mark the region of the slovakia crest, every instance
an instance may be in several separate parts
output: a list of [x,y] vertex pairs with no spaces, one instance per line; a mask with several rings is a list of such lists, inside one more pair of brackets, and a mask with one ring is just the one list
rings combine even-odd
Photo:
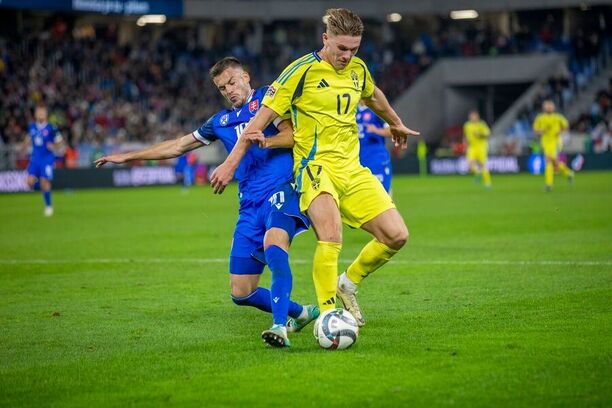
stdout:
[[249,112],[251,113],[256,112],[259,108],[259,100],[254,100],[250,102],[248,106],[249,108]]
[[42,133],[43,133],[44,136],[48,136],[48,132],[49,133],[47,129],[44,129]]
[[363,116],[363,117],[365,121],[369,121],[371,118],[371,114],[368,112],[366,112]]
[[220,122],[221,126],[223,126],[227,125],[229,119],[229,115],[227,113],[220,118]]

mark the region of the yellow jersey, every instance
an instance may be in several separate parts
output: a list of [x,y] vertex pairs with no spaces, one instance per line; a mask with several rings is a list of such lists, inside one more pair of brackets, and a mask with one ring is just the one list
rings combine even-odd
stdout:
[[559,113],[554,112],[552,113],[539,113],[534,121],[533,126],[534,131],[541,133],[541,145],[557,145],[560,139],[560,133],[563,129],[567,129],[569,126],[567,119]]
[[481,120],[476,122],[468,121],[464,124],[463,131],[469,147],[474,149],[485,148],[487,147],[488,138],[490,134],[490,130],[488,126],[484,121]]
[[294,133],[295,144],[293,150],[295,169],[306,166],[311,160],[338,169],[359,166],[359,152],[358,129],[356,122],[356,112],[360,99],[370,97],[374,92],[375,84],[365,63],[357,57],[353,56],[345,68],[338,71],[330,64],[322,59],[315,51],[298,59],[287,67],[268,89],[262,103],[274,111],[280,116],[290,110]]

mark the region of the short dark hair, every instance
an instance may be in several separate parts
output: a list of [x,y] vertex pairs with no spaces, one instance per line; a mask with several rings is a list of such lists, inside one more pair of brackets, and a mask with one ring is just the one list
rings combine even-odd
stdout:
[[242,64],[237,58],[232,56],[228,56],[218,61],[210,68],[209,73],[212,79],[218,76],[222,73],[227,69],[231,67],[238,67],[243,68]]

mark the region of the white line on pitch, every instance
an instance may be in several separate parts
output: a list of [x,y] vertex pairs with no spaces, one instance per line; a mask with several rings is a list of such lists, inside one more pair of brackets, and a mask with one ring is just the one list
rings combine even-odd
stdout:
[[[100,264],[127,264],[131,263],[150,264],[191,263],[197,264],[216,263],[223,264],[228,263],[228,258],[141,258],[137,259],[123,258],[96,258],[92,259],[0,259],[0,264],[8,265],[33,264],[66,264],[77,263]],[[485,265],[534,266],[612,266],[612,260],[608,261],[570,260],[393,260],[390,262],[394,264],[411,265]],[[300,264],[310,264],[313,260],[299,259],[291,259],[291,263]],[[350,263],[353,259],[341,259],[340,262],[345,263]]]

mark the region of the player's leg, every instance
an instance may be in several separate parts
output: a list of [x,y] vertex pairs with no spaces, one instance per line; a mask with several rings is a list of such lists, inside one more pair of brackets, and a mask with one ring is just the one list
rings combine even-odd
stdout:
[[470,171],[474,176],[475,178],[474,179],[476,183],[480,183],[481,179],[481,173],[480,169],[479,164],[476,157],[474,148],[468,147],[466,155],[466,157]]
[[42,173],[40,177],[40,185],[43,197],[45,204],[45,216],[53,216],[53,210],[51,194],[53,175],[53,163],[45,163],[42,168]]
[[574,177],[574,172],[571,170],[569,168],[564,162],[558,159],[555,162],[556,168],[558,169],[562,176],[563,176],[570,182],[572,182]]
[[338,295],[343,302],[345,307],[354,315],[360,325],[365,324],[365,319],[356,299],[357,287],[363,279],[389,261],[404,245],[408,238],[408,230],[401,216],[388,195],[380,185],[374,183],[371,179],[359,175],[353,178],[353,189],[346,192],[341,207],[344,222],[353,227],[359,227],[372,234],[375,238],[367,243],[355,260],[339,278]]
[[550,145],[542,145],[545,158],[545,191],[551,191],[553,186],[554,178],[554,174],[555,162],[557,157],[556,146]]
[[481,168],[482,177],[483,185],[487,189],[491,187],[491,179],[490,172],[487,165],[487,154],[486,150],[483,149],[480,153],[479,158],[479,164]]
[[335,308],[339,257],[342,246],[342,223],[338,206],[333,196],[327,193],[321,193],[310,204],[307,211],[317,238],[317,243],[313,259],[313,277],[318,304],[321,312]]
[[317,243],[313,258],[313,279],[318,303],[321,313],[327,310],[335,308],[336,300],[337,276],[338,261],[342,245],[342,222],[339,210],[338,194],[329,174],[320,165],[310,164],[300,169],[296,178],[296,189],[300,194],[300,209],[308,215],[317,239]]

